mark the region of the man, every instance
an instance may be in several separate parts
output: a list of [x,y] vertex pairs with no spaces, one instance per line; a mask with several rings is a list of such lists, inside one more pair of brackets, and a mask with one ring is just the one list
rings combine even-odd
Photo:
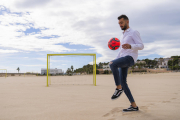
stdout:
[[[109,64],[113,74],[116,86],[115,92],[111,98],[113,100],[119,97],[123,91],[124,91],[129,100],[131,104],[129,108],[125,109],[123,109],[124,112],[133,111],[138,111],[139,109],[135,102],[130,90],[126,82],[128,67],[133,66],[137,60],[138,54],[138,50],[142,50],[144,47],[143,43],[140,36],[139,32],[130,28],[129,25],[129,20],[127,16],[126,15],[122,15],[118,17],[118,22],[122,30],[124,30],[123,34],[120,40],[121,42],[120,49],[118,54],[115,60],[112,60]],[[119,67],[119,72],[118,70]]]

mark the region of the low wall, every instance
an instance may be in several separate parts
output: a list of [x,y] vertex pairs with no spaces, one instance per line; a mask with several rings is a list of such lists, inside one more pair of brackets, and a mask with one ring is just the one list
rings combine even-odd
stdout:
[[156,73],[166,73],[171,72],[166,70],[168,69],[147,69],[147,72]]
[[[24,76],[24,75],[28,76],[29,74],[29,76],[33,75],[33,76],[38,74],[36,73],[7,73],[7,76]],[[6,73],[0,73],[0,77],[5,77]],[[39,73],[38,75],[40,75]]]
[[168,69],[153,69],[143,68],[141,69],[129,69],[130,72],[132,70],[132,72],[141,72],[154,73],[160,73],[171,72],[166,70]]

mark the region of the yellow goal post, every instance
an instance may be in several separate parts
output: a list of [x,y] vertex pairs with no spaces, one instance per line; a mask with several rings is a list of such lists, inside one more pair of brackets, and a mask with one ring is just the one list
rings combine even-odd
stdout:
[[46,72],[47,76],[47,88],[49,86],[49,82],[51,85],[51,80],[49,78],[50,74],[49,76],[50,66],[50,56],[66,56],[70,55],[83,56],[93,56],[93,85],[96,86],[96,54],[94,53],[95,54],[91,53],[70,53],[68,54],[47,54],[47,74]]
[[0,69],[1,70],[5,70],[6,71],[5,76],[6,79],[7,75],[7,69]]

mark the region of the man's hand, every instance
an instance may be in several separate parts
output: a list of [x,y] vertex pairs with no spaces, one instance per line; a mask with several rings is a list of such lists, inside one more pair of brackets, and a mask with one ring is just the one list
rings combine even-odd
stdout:
[[131,49],[131,45],[129,44],[123,44],[122,47],[124,49]]

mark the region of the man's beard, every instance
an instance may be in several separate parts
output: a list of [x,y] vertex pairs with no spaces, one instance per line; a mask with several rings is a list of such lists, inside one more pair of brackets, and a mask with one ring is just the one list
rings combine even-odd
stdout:
[[123,28],[120,29],[125,30],[127,29],[127,25],[126,23]]

